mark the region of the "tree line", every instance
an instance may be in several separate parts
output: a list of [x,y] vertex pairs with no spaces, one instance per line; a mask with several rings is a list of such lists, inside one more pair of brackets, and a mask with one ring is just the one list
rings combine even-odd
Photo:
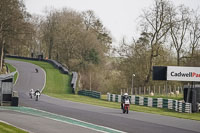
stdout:
[[130,88],[132,78],[132,74],[137,75],[134,78],[135,86],[142,85],[150,85],[162,83],[160,82],[152,81],[152,70],[153,66],[167,66],[171,65],[184,66],[200,66],[199,62],[200,24],[200,15],[199,10],[190,9],[190,8],[184,5],[175,6],[172,1],[164,0],[155,0],[153,5],[143,11],[143,13],[140,18],[140,25],[138,26],[140,30],[140,37],[136,39],[134,37],[132,42],[128,44],[124,38],[120,45],[120,49],[116,51],[123,57],[120,59],[119,68],[126,78],[125,86]]
[[[0,0],[0,37],[1,71],[3,71],[4,54],[8,54],[32,57],[36,57],[42,54],[46,58],[56,60],[64,65],[71,71],[77,71],[79,74],[79,83],[78,87],[81,89],[90,89],[105,92],[109,91],[118,92],[124,88],[131,88],[133,77],[134,79],[134,86],[149,85],[158,84],[158,82],[152,81],[152,66],[157,65],[166,65],[199,66],[199,53],[200,25],[200,15],[198,10],[193,10],[185,6],[186,5],[175,6],[172,1],[164,0],[155,0],[153,4],[148,8],[145,9],[141,15],[138,27],[140,30],[140,38],[133,38],[132,43],[127,43],[126,39],[122,39],[118,48],[112,48],[112,38],[111,34],[97,15],[91,10],[80,12],[68,8],[58,9],[48,9],[45,16],[36,15],[32,15],[28,13],[22,0]],[[111,51],[114,51],[115,56],[111,55]],[[134,73],[136,76],[132,77]]]

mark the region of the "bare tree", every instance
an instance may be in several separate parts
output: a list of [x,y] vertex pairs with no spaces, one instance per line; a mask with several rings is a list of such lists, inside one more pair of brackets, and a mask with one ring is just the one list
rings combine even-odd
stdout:
[[154,6],[148,10],[144,11],[144,13],[142,17],[142,23],[143,33],[145,33],[149,35],[149,44],[151,52],[150,53],[149,60],[148,73],[146,79],[146,83],[149,82],[151,76],[153,63],[154,58],[158,56],[160,47],[164,42],[165,41],[165,37],[167,34],[170,28],[170,26],[169,15],[171,11],[171,7],[170,3],[166,0],[155,0]]
[[198,10],[196,11],[192,11],[192,14],[193,14],[191,19],[191,23],[189,31],[189,37],[191,52],[191,57],[193,58],[195,53],[195,49],[196,51],[199,46],[200,34],[200,14],[198,14]]
[[189,32],[190,16],[189,18],[190,12],[189,14],[189,9],[185,7],[182,5],[180,6],[179,6],[177,11],[175,11],[175,14],[170,16],[171,27],[170,28],[170,33],[172,40],[172,44],[175,48],[177,55],[177,63],[178,67],[180,65],[180,61],[181,57],[180,56],[183,45],[186,45],[188,39],[186,38],[188,37],[187,34]]
[[94,11],[90,10],[87,11],[83,12],[82,13],[82,14],[84,22],[86,29],[87,30],[92,32],[96,34],[97,39],[101,42],[102,47],[105,53],[110,49],[110,45],[112,42],[112,37],[111,39],[109,31],[104,27],[104,26],[98,17],[96,16],[95,15]]

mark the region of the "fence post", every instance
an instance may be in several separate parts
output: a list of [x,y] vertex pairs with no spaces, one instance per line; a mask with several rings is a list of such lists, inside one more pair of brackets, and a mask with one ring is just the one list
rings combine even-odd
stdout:
[[133,95],[133,88],[129,89],[131,90],[131,95]]
[[135,95],[137,95],[137,88],[135,86]]
[[165,91],[165,87],[166,87],[164,84],[164,88],[162,92],[163,92],[162,95],[164,95]]
[[149,94],[147,95],[150,95],[151,86],[149,86],[148,91]]
[[160,94],[160,84],[159,86],[159,96]]
[[181,85],[181,92],[179,93],[183,94],[183,87]]
[[176,85],[174,85],[174,95],[176,91]]

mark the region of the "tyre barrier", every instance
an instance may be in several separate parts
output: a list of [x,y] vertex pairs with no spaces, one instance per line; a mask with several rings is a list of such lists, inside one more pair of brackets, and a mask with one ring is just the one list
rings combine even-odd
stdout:
[[[179,112],[188,113],[192,113],[192,104],[190,103],[184,103],[186,102],[171,99],[155,98],[151,98],[139,96],[131,95],[131,104],[139,105],[144,106],[160,108],[169,109]],[[107,100],[111,102],[121,102],[121,95],[107,93]]]
[[95,98],[100,99],[101,97],[101,92],[94,91],[86,90],[79,90],[78,93],[78,95],[82,95]]
[[[34,58],[28,57],[15,56],[11,55],[6,55],[6,57],[11,58],[24,59],[28,60],[41,61],[47,62],[51,64],[62,73],[65,74],[69,74],[69,70],[63,66],[63,65],[56,61],[51,59]],[[78,77],[78,76],[77,72],[72,72],[72,82],[71,80],[72,93],[74,93],[75,95],[76,84]]]

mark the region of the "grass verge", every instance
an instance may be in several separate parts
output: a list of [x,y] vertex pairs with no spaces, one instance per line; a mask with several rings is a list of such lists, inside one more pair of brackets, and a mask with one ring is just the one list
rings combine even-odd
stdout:
[[2,122],[0,122],[0,133],[29,133],[27,132],[22,130],[10,125],[6,124]]
[[[6,65],[8,68],[10,72],[15,72],[16,70],[16,68],[11,65],[7,63],[6,64]],[[14,83],[15,83],[18,76],[18,71],[14,76]]]
[[[172,110],[159,108],[150,107],[135,105],[131,105],[130,108],[130,110],[134,111],[141,112],[149,113],[162,115],[175,117],[180,118],[187,119],[196,120],[200,121],[200,113],[190,113],[192,114],[186,113],[180,113]],[[103,99],[97,99],[84,96],[68,94],[50,94],[50,96],[66,100],[68,100],[76,102],[84,103],[94,105],[106,107],[111,108],[120,109],[121,106],[120,103],[113,102],[109,102],[105,100],[105,94]]]
[[[61,74],[58,70],[53,68],[53,66],[48,63],[44,62],[36,61],[23,60],[19,59],[22,61],[29,62],[37,65],[41,67],[45,70],[47,75],[46,80],[47,80],[45,88],[43,92],[43,93],[48,95],[54,97],[61,99],[68,100],[72,101],[77,102],[95,105],[100,106],[108,107],[111,108],[120,109],[120,103],[106,101],[106,95],[102,96],[102,99],[97,99],[78,95],[70,94],[71,90],[70,84],[71,78],[70,76]],[[198,120],[200,121],[200,113],[191,113],[193,114],[185,113],[179,113],[171,110],[158,108],[148,107],[136,105],[131,105],[130,107],[130,111],[131,110],[139,112],[143,112],[157,114],[175,117],[187,119]]]

